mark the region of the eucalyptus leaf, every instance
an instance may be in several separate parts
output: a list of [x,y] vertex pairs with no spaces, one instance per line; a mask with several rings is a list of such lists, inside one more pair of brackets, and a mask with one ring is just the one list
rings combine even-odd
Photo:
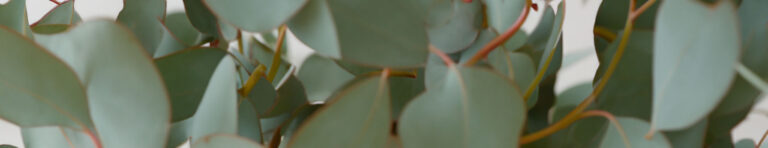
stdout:
[[485,9],[489,25],[495,30],[501,32],[507,32],[508,28],[512,27],[522,12],[525,7],[526,3],[525,1],[517,0],[484,0],[487,8]]
[[192,129],[194,129],[191,134],[192,140],[195,143],[206,136],[212,134],[236,134],[238,126],[238,96],[236,91],[235,76],[235,66],[232,58],[228,57],[224,57],[219,63],[211,77],[201,102],[195,114]]
[[296,74],[296,76],[302,83],[306,90],[309,102],[322,101],[326,101],[335,91],[341,87],[348,81],[352,80],[354,76],[350,74],[329,59],[316,55],[312,55],[303,62],[301,70],[300,68]]
[[297,13],[308,0],[281,0],[277,1],[271,0],[204,0],[205,4],[210,8],[215,15],[241,29],[252,32],[266,32],[276,28],[288,20],[292,16]]
[[85,88],[76,74],[67,64],[39,45],[16,32],[0,26],[0,44],[5,46],[0,51],[0,69],[5,69],[0,72],[0,110],[0,117],[21,127],[44,126],[60,126],[84,130],[94,126],[89,111]]
[[[650,31],[638,30],[634,30],[628,39],[624,54],[628,56],[623,56],[617,66],[611,78],[606,80],[601,78],[596,81],[608,81],[605,86],[604,90],[599,93],[596,103],[598,109],[607,111],[617,116],[634,117],[649,121],[651,115],[652,97],[653,92],[652,89],[653,85],[652,81],[653,61],[653,57],[654,33]],[[597,73],[604,73],[613,57],[619,45],[621,38],[616,38],[617,41],[610,44],[602,54],[608,55],[606,58],[600,59],[600,63],[604,63],[598,68]]]
[[26,0],[10,0],[4,4],[0,4],[0,19],[0,26],[19,33],[25,36],[30,36],[33,34],[30,32],[28,32],[29,28],[28,26],[28,22],[26,14]]
[[160,74],[149,55],[137,41],[130,31],[113,22],[105,21],[93,21],[80,24],[65,33],[46,36],[38,35],[36,39],[72,68],[84,85],[88,100],[88,108],[94,123],[96,132],[104,147],[165,147],[165,138],[168,133],[171,117],[169,96]]
[[219,25],[217,19],[203,3],[203,0],[183,0],[184,4],[185,11],[189,20],[194,27],[202,33],[212,36],[219,36]]
[[191,129],[194,120],[193,118],[190,118],[172,123],[167,140],[165,148],[176,148],[178,147],[189,140],[191,136],[193,129]]
[[163,22],[164,29],[163,36],[161,41],[155,51],[154,56],[157,57],[164,56],[168,54],[200,44],[199,41],[202,37],[202,34],[195,29],[190,22],[187,17],[185,13],[179,12],[177,13],[172,13],[167,15],[164,24]]
[[[301,148],[305,147],[330,148],[334,148],[347,147],[351,148],[360,147],[385,147],[388,139],[388,134],[391,130],[390,121],[390,93],[387,77],[374,76],[360,79],[352,82],[333,97],[329,102],[310,117],[307,120],[296,132],[287,147],[294,147]],[[323,136],[329,133],[333,133],[333,136]]]
[[[628,117],[620,117],[616,118],[623,129],[626,135],[627,139],[631,147],[644,148],[671,148],[670,144],[664,135],[660,133],[655,133],[650,139],[646,139],[645,136],[647,132],[651,128],[648,122],[644,121],[640,119]],[[619,132],[616,125],[612,124],[606,131],[604,137],[602,141],[601,147],[625,147],[625,142]]]
[[209,83],[211,76],[214,72],[214,70],[226,53],[224,50],[213,48],[194,48],[173,53],[167,56],[156,58],[155,62],[160,72],[167,87],[168,92],[171,99],[172,119],[173,122],[181,121],[190,117],[194,114],[197,109]]
[[[257,115],[261,115],[265,114],[270,111],[271,111],[272,107],[276,102],[277,93],[274,87],[263,77],[258,77],[259,81],[254,85],[250,92],[248,96],[243,96],[248,102],[240,102],[251,106],[255,110]],[[243,91],[248,91],[247,89]]]
[[454,0],[452,6],[454,11],[447,23],[434,25],[427,28],[428,36],[431,44],[447,53],[454,53],[468,48],[476,39],[481,29],[481,23],[476,23],[482,21],[482,5],[480,1],[474,1],[468,4],[459,0]]
[[[754,0],[744,0],[738,11],[742,46],[741,63],[763,79],[768,78],[768,68],[762,65],[768,61],[760,55],[768,54],[768,25],[768,9],[763,9],[768,6],[768,1]],[[720,115],[729,114],[752,106],[759,97],[761,93],[744,78],[740,75],[737,75],[728,92],[712,115]]]
[[[408,7],[412,0],[391,0],[387,1],[369,0],[314,0],[289,23],[293,32],[297,38],[308,43],[309,47],[318,48],[319,54],[333,58],[337,58],[357,64],[380,67],[409,68],[423,66],[426,62],[428,42],[424,18],[419,15],[411,14],[422,7]],[[313,26],[318,23],[322,26]]]
[[[629,1],[625,0],[610,0],[604,1],[599,6],[595,22],[595,26],[603,27],[611,30],[617,32],[623,30],[629,9]],[[647,10],[637,17],[633,24],[633,29],[642,29],[651,30],[655,28],[656,20],[657,13],[659,8],[659,4],[655,4],[650,7]],[[635,2],[638,6],[645,3],[649,0],[638,0]]]
[[265,117],[271,117],[276,116],[281,114],[290,113],[295,110],[299,109],[303,105],[308,104],[307,95],[304,87],[301,81],[295,76],[291,75],[287,79],[286,81],[282,83],[277,89],[277,97],[274,103],[275,104],[271,104],[269,111],[262,115]]
[[145,49],[150,53],[155,53],[155,49],[158,46],[163,35],[163,28],[162,23],[165,19],[165,11],[166,4],[165,0],[124,0],[123,4],[124,6],[118,15],[117,20],[119,22],[132,31]]
[[[659,16],[656,22],[656,34],[654,35],[653,104],[652,124],[656,129],[664,131],[669,130],[683,129],[692,125],[703,118],[715,108],[725,94],[735,75],[734,66],[738,62],[740,45],[738,30],[738,22],[735,17],[736,14],[732,3],[724,2],[711,6],[693,1],[663,1],[659,10]],[[682,107],[678,104],[687,104]]]
[[75,24],[79,22],[81,22],[81,18],[79,14],[75,11],[74,6],[74,1],[65,1],[58,5],[50,11],[37,22],[32,25],[33,26],[51,24]]
[[237,116],[238,116],[237,131],[238,135],[242,136],[258,143],[263,143],[263,137],[260,122],[260,117],[258,112],[258,108],[255,108],[254,103],[249,100],[242,100],[237,105],[238,109]]
[[44,24],[42,25],[37,25],[31,28],[31,31],[37,34],[54,34],[63,32],[68,30],[71,26],[72,25],[66,24]]
[[435,87],[431,88],[408,104],[400,117],[398,132],[404,147],[483,147],[487,148],[498,147],[518,147],[518,140],[523,131],[522,127],[525,119],[525,108],[520,92],[514,91],[514,83],[500,75],[485,69],[468,67],[449,67],[443,81],[439,82]]
[[24,146],[31,148],[40,148],[65,147],[90,148],[96,148],[93,140],[88,134],[68,128],[59,127],[51,126],[45,127],[22,128],[22,135],[24,142]]
[[239,136],[227,134],[214,134],[204,137],[202,137],[201,140],[197,141],[190,146],[193,148],[219,148],[223,147],[232,148],[263,148],[263,146],[255,142],[251,141]]
[[703,120],[686,129],[675,131],[664,132],[669,141],[672,145],[672,147],[704,147],[705,141],[705,137],[707,130],[708,123],[707,120]]
[[754,141],[750,139],[743,139],[741,140],[740,140],[734,144],[734,148],[752,148],[756,147],[755,141]]

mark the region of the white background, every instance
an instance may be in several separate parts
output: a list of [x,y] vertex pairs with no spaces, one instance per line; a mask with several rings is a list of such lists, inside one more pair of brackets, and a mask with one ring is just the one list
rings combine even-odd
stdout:
[[[601,0],[569,0],[566,6],[566,17],[564,27],[564,51],[566,59],[570,58],[587,56],[568,66],[561,69],[556,87],[556,92],[560,92],[572,86],[583,83],[591,82],[597,67],[598,62],[594,52],[592,29],[594,23],[596,12]],[[753,110],[744,122],[742,123],[733,130],[734,135],[733,140],[736,141],[747,138],[757,141],[768,128],[768,102],[761,101]],[[97,19],[115,19],[122,7],[122,0],[78,0],[75,4],[75,8],[85,21]],[[20,135],[20,131],[18,127],[0,119],[0,144],[9,144],[23,147],[23,143]],[[48,11],[56,5],[47,0],[27,0],[28,16],[30,23],[36,22]],[[291,37],[289,40],[289,49],[292,59],[291,63],[298,64],[307,55],[312,52],[298,41]],[[167,12],[179,12],[184,10],[182,0],[167,0]],[[528,21],[534,23],[526,23],[523,27],[524,30],[529,31],[533,29],[540,16],[540,12],[532,11]],[[0,0],[0,3],[4,4],[10,0]],[[543,6],[538,6],[542,10]],[[533,0],[536,2],[541,0]]]

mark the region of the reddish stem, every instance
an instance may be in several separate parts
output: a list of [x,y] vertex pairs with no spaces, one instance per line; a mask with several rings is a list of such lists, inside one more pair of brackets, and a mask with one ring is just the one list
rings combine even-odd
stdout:
[[56,0],[48,0],[56,4],[57,5],[61,5],[61,2],[59,2]]
[[209,46],[212,47],[218,47],[220,41],[218,40],[214,40],[210,42]]
[[102,144],[100,140],[91,130],[87,129],[85,131],[86,133],[90,138],[93,142],[96,148],[103,148]]
[[471,0],[463,0],[463,2],[467,3],[471,3],[473,1]]
[[455,64],[451,58],[445,53],[442,51],[438,49],[433,46],[430,45],[429,50],[431,52],[435,54],[440,57],[447,66],[454,66]]
[[526,1],[526,5],[523,9],[523,11],[518,18],[513,26],[508,29],[505,33],[495,38],[485,46],[477,53],[466,63],[463,65],[473,65],[478,61],[483,58],[487,57],[487,55],[497,47],[504,43],[505,42],[515,34],[521,28],[527,17],[531,6],[531,2],[530,1]]

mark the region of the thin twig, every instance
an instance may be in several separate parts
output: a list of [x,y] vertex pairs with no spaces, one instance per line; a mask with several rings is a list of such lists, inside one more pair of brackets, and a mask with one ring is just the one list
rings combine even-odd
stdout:
[[497,47],[501,45],[514,35],[521,27],[527,18],[530,9],[532,4],[531,0],[526,0],[526,4],[522,12],[514,24],[503,34],[495,38],[487,44],[470,59],[464,65],[466,66],[473,65],[480,60],[486,57],[492,51]]
[[440,57],[447,66],[451,67],[455,65],[455,63],[447,54],[431,45],[429,47],[429,51],[435,54]]
[[272,82],[279,68],[278,68],[282,60],[281,55],[282,51],[282,47],[285,37],[286,30],[286,26],[282,25],[279,29],[279,33],[276,48],[273,57],[271,66],[269,68],[269,72],[267,76],[267,81]]
[[768,130],[766,130],[766,133],[765,131],[762,137],[758,143],[755,147],[756,148],[760,148],[760,147],[763,143],[768,135]]
[[594,116],[601,116],[605,118],[615,125],[618,132],[622,138],[626,147],[631,148],[631,145],[626,133],[623,129],[624,129],[615,117],[615,116],[608,112],[600,110],[592,110],[588,111],[585,111],[585,112],[581,114],[581,118],[584,118]]
[[242,89],[241,88],[240,93],[243,97],[247,97],[255,85],[256,84],[257,84],[260,79],[260,78],[264,76],[264,72],[266,69],[266,68],[263,64],[259,64],[253,72],[249,77]]
[[56,4],[56,5],[60,5],[63,3],[56,1],[58,0],[48,0]]
[[[630,11],[628,15],[629,15],[624,28],[624,33],[619,44],[619,46],[609,64],[608,68],[598,84],[590,95],[584,100],[575,108],[559,121],[552,125],[540,131],[535,132],[531,134],[523,136],[520,141],[523,144],[529,143],[545,137],[554,133],[559,130],[560,130],[574,122],[579,119],[579,115],[590,105],[595,101],[597,97],[604,88],[609,80],[613,74],[625,50],[629,37],[632,32],[633,24],[634,20],[633,17],[641,14],[634,11]],[[653,4],[656,0],[650,0],[643,4],[644,7],[648,7]],[[632,7],[630,10],[634,10]]]

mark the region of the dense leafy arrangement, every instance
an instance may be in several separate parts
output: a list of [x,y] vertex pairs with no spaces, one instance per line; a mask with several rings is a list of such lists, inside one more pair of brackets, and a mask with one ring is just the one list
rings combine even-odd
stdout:
[[[82,22],[71,1],[62,2],[39,21],[28,24],[24,0],[12,0],[0,7],[0,87],[0,117],[21,127],[25,146],[33,148],[71,147],[142,148],[176,147],[187,141],[195,148],[238,147],[336,148],[387,147],[423,148],[474,147],[490,148],[603,147],[754,147],[763,141],[731,142],[730,130],[744,119],[760,94],[768,91],[768,84],[761,80],[768,78],[768,18],[768,1],[764,0],[604,0],[600,6],[595,25],[595,45],[600,65],[593,83],[582,84],[555,95],[554,88],[559,68],[569,63],[563,60],[562,28],[564,24],[566,0],[553,5],[546,1],[534,3],[527,0],[184,0],[185,12],[165,14],[165,0],[127,0],[116,21],[100,20]],[[290,63],[284,37],[290,33],[315,51],[301,63]],[[533,32],[527,33],[520,30],[530,11],[541,11],[543,16]]]

